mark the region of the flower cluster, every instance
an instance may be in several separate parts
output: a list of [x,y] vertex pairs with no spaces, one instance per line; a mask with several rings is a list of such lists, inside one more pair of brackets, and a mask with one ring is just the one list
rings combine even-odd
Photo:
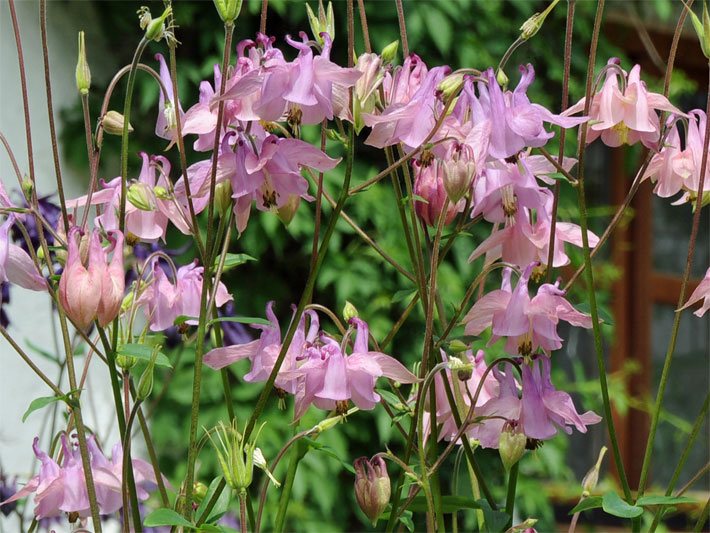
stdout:
[[[65,433],[61,437],[63,459],[61,466],[40,448],[36,437],[33,444],[34,453],[41,464],[38,475],[30,479],[24,487],[0,505],[8,504],[34,493],[35,504],[34,515],[39,519],[61,515],[65,513],[83,518],[89,516],[90,508],[82,460],[77,446],[69,442]],[[92,436],[87,439],[92,473],[96,490],[96,495],[101,514],[108,515],[118,511],[123,506],[122,485],[122,472],[123,452],[120,442],[113,447],[111,460],[107,459]],[[149,497],[149,493],[156,487],[157,481],[152,465],[140,459],[132,459],[132,465],[138,499],[144,501]]]
[[[361,409],[371,410],[380,402],[380,395],[373,391],[377,377],[386,377],[401,383],[414,383],[418,379],[395,359],[383,353],[369,349],[369,329],[367,323],[358,318],[351,318],[350,327],[340,342],[321,330],[318,316],[315,311],[307,311],[300,321],[277,374],[275,384],[281,391],[295,396],[295,418],[299,419],[311,404],[323,410],[335,410],[340,414],[346,413],[350,402]],[[239,360],[248,359],[251,363],[251,370],[244,377],[245,381],[252,382],[267,381],[283,348],[279,326],[270,301],[266,309],[269,325],[256,324],[251,326],[262,331],[259,339],[247,343],[217,348],[205,355],[204,363],[214,369],[221,369]],[[353,331],[355,335],[350,354],[346,354]],[[306,316],[310,322],[306,331]]]

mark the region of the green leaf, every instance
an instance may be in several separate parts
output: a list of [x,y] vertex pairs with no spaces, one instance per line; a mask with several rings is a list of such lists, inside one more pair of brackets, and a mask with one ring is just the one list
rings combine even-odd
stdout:
[[144,526],[148,527],[165,526],[177,526],[188,527],[195,530],[195,526],[190,522],[173,510],[168,508],[161,508],[150,513],[144,520]]
[[[227,512],[230,499],[231,491],[227,489],[223,489],[215,504],[209,514],[203,522],[214,522]],[[222,479],[221,475],[211,482],[206,493],[195,514],[195,516],[201,518],[209,502],[212,498]]]
[[[149,362],[151,360],[155,347],[150,345],[137,343],[130,343],[119,346],[117,350],[118,355],[133,357],[141,361]],[[173,368],[167,356],[159,351],[155,360],[155,365],[169,368]]]
[[[245,254],[227,253],[226,256],[223,269],[223,272],[244,264],[249,261],[257,261],[257,259],[249,255]],[[217,268],[219,264],[219,257],[216,257],[214,264],[213,269]]]
[[448,17],[437,9],[427,9],[427,26],[430,30],[430,35],[439,51],[443,54],[448,54],[453,38],[452,24]]
[[412,297],[414,297],[417,292],[417,289],[406,289],[395,292],[391,299],[391,303],[395,303],[401,301],[408,300]]
[[355,475],[355,470],[351,464],[341,459],[333,449],[312,439],[308,438],[304,438],[303,441],[308,444],[309,447],[314,450],[322,453],[337,460],[343,467],[351,473]]
[[384,400],[389,404],[397,410],[401,410],[406,409],[406,407],[397,395],[387,390],[377,388],[376,392],[381,395]]
[[33,400],[30,404],[28,408],[23,415],[22,422],[24,423],[30,414],[35,411],[43,408],[58,401],[63,401],[67,399],[66,395],[62,396],[56,396],[40,397]]
[[609,492],[604,494],[602,500],[602,507],[605,512],[611,515],[623,518],[634,518],[643,514],[643,508],[638,506],[631,505],[621,499],[619,495],[615,492]]
[[25,339],[25,343],[31,350],[44,357],[56,363],[59,363],[59,358],[55,355],[47,351],[32,343],[29,339]]
[[[447,495],[441,497],[441,509],[443,513],[450,514],[465,509],[482,509],[481,505],[473,499],[460,496]],[[426,512],[427,508],[426,499],[422,494],[421,496],[416,496],[408,508],[414,512]]]
[[509,516],[504,512],[492,509],[489,503],[485,499],[481,499],[476,502],[483,511],[486,529],[490,533],[499,533],[507,529],[507,527]]
[[686,503],[695,503],[696,500],[683,496],[678,497],[658,495],[650,495],[646,496],[642,496],[636,503],[637,506],[656,505],[672,505]]
[[586,498],[577,504],[569,513],[570,515],[591,509],[598,508],[602,507],[602,496],[595,496]]
[[232,316],[228,317],[220,317],[210,320],[209,324],[211,325],[215,323],[224,322],[234,322],[246,324],[271,325],[271,322],[265,319],[256,317],[241,317]]

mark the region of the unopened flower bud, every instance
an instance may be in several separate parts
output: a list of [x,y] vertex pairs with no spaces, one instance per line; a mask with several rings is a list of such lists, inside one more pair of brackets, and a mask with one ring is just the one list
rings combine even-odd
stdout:
[[536,533],[536,530],[532,528],[537,522],[539,520],[532,518],[528,518],[523,522],[519,524],[513,526],[505,532],[508,533]]
[[384,47],[381,52],[380,55],[383,64],[386,65],[392,63],[395,59],[397,55],[399,45],[399,41],[393,41]]
[[77,89],[83,95],[88,94],[91,84],[91,75],[86,56],[84,32],[80,31],[78,34],[78,58],[75,73]]
[[222,21],[232,25],[239,15],[242,7],[242,0],[214,0],[215,6]]
[[116,366],[122,370],[127,371],[134,367],[137,363],[137,358],[130,356],[118,354],[116,357]]
[[606,446],[603,446],[600,451],[596,464],[589,470],[583,479],[582,483],[583,493],[582,492],[583,497],[588,497],[594,490],[598,482],[599,472],[603,458],[607,450]]
[[[443,182],[443,164],[437,159],[433,159],[429,165],[425,166],[418,162],[414,163],[415,176],[414,189],[414,194],[422,199],[415,199],[415,212],[428,226],[436,227],[441,213],[447,201],[447,194]],[[451,224],[458,211],[456,204],[449,202],[445,215],[444,224]]]
[[[220,467],[225,481],[228,486],[239,494],[244,494],[252,482],[254,461],[255,444],[258,432],[251,442],[246,443],[241,433],[237,430],[236,421],[229,427],[221,423],[208,435],[215,449]],[[217,438],[213,440],[212,433],[216,433]]]
[[286,203],[282,207],[278,208],[277,213],[278,218],[283,222],[285,226],[288,226],[293,219],[300,204],[301,198],[297,195],[290,195]]
[[223,214],[227,213],[233,204],[231,182],[227,180],[221,182],[216,185],[214,199],[216,208],[218,213]]
[[70,319],[75,323],[77,327],[85,330],[96,317],[101,298],[103,277],[106,266],[105,254],[102,248],[98,232],[94,231],[91,236],[88,254],[88,267],[82,261],[77,238],[80,234],[79,227],[72,227],[68,235],[68,252],[66,266],[61,276],[59,284],[59,299],[62,308]]
[[[115,135],[122,135],[125,121],[124,116],[120,113],[111,109],[104,116],[101,121],[101,126],[106,134]],[[134,130],[130,123],[128,125],[128,133],[133,132]]]
[[526,448],[527,438],[523,433],[519,432],[515,426],[509,423],[505,425],[501,433],[499,441],[499,451],[501,459],[506,470],[510,470],[520,459],[524,453]]
[[22,181],[22,191],[24,196],[26,200],[30,203],[34,189],[34,185],[31,179],[25,177]]
[[464,77],[464,73],[460,72],[454,72],[443,79],[438,85],[437,90],[445,100],[452,98],[460,92],[463,86]]
[[160,345],[154,347],[151,356],[151,358],[143,372],[140,378],[136,392],[137,392],[137,398],[143,401],[147,399],[152,392],[154,381],[153,373],[154,374],[155,361],[160,349]]
[[152,193],[150,188],[147,184],[140,182],[136,182],[129,186],[127,194],[127,199],[130,204],[143,211],[154,211],[156,207],[155,201],[155,197]]
[[474,161],[470,160],[457,159],[444,162],[444,172],[443,179],[444,187],[452,204],[456,204],[458,201],[469,193],[475,172],[476,168]]
[[166,32],[165,21],[172,12],[172,7],[168,6],[158,18],[152,19],[149,9],[143,7],[139,11],[141,29],[145,29],[145,39],[150,40],[159,41],[166,36]]
[[534,36],[542,26],[547,16],[560,0],[555,0],[541,13],[536,13],[526,20],[520,28],[521,32],[520,38],[523,40],[527,40]]
[[195,482],[193,486],[193,498],[195,502],[199,504],[203,501],[206,496],[208,491],[208,486],[201,482]]
[[390,501],[391,491],[390,480],[387,471],[385,461],[380,456],[376,456],[369,460],[365,457],[357,458],[353,465],[356,471],[355,488],[355,493],[356,499],[360,508],[371,521],[374,526],[382,513]]
[[342,315],[345,321],[348,322],[353,318],[360,317],[357,309],[351,302],[347,301],[346,302],[343,309]]

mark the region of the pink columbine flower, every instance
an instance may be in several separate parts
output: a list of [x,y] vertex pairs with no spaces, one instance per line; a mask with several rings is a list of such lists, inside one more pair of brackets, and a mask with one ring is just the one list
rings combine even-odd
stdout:
[[319,342],[306,350],[306,362],[297,370],[305,379],[296,394],[295,411],[294,418],[299,419],[311,404],[321,409],[332,410],[344,414],[350,401],[362,410],[372,410],[380,400],[380,395],[374,392],[376,378],[384,376],[402,383],[414,383],[418,379],[399,362],[393,358],[380,352],[370,351],[368,346],[369,332],[367,324],[360,319],[354,318],[350,321],[356,325],[356,335],[351,354],[345,355],[346,334],[342,345],[324,333],[320,334]]
[[693,313],[700,318],[710,309],[710,267],[706,272],[705,276],[691,295],[686,304],[680,309],[685,309],[702,300],[703,300],[702,306]]
[[[414,179],[413,193],[424,200],[414,200],[415,212],[429,226],[436,227],[441,213],[447,203],[448,195],[444,184],[445,163],[436,157],[426,165],[420,161],[414,161],[413,165]],[[456,203],[448,202],[444,222],[447,225],[451,223],[459,212],[463,210],[465,203],[463,199]]]
[[87,265],[83,264],[78,242],[81,238],[81,229],[75,226],[71,228],[67,236],[68,244],[68,252],[65,267],[62,273],[59,284],[59,300],[65,312],[79,328],[86,329],[96,317],[102,297],[102,286],[106,269],[105,254],[102,248],[98,231],[93,231],[89,239],[89,244]]
[[504,269],[502,288],[488,293],[474,304],[462,321],[467,335],[479,335],[488,327],[492,326],[491,343],[503,337],[507,337],[506,350],[510,353],[518,353],[529,355],[539,348],[547,352],[562,348],[562,340],[557,334],[557,324],[561,319],[575,326],[591,328],[591,316],[578,311],[564,298],[565,292],[559,288],[559,283],[540,285],[536,296],[531,299],[528,290],[528,282],[533,269],[538,263],[531,263],[522,274],[515,289],[512,289],[510,269]]
[[552,438],[557,432],[557,427],[562,428],[567,434],[572,434],[572,426],[582,433],[586,433],[588,425],[597,424],[602,418],[590,411],[580,415],[577,411],[571,398],[567,393],[555,389],[552,383],[550,374],[551,366],[549,356],[540,356],[530,364],[522,363],[522,390],[519,394],[519,386],[514,377],[513,365],[505,363],[505,374],[494,368],[494,374],[500,385],[500,393],[498,397],[490,399],[481,409],[479,415],[483,417],[491,417],[473,426],[472,436],[480,441],[482,447],[498,448],[501,434],[505,425],[511,425],[530,439],[545,440]]
[[[46,290],[47,285],[44,278],[38,271],[31,257],[20,247],[10,242],[9,230],[18,219],[23,221],[23,214],[10,213],[6,221],[0,225],[0,283],[9,282],[34,291]],[[0,182],[0,207],[7,209],[12,209],[17,207],[10,199],[1,181]]]
[[[207,353],[204,358],[205,364],[214,369],[220,369],[242,359],[249,359],[252,365],[250,371],[243,377],[246,382],[259,382],[266,381],[271,373],[282,348],[281,334],[278,321],[273,310],[274,301],[269,301],[266,307],[266,315],[270,323],[269,325],[254,324],[250,326],[262,332],[259,339],[246,343],[216,348]],[[306,311],[303,315],[286,354],[285,358],[275,382],[276,387],[291,394],[296,394],[298,383],[297,365],[306,346],[311,344],[316,340],[319,327],[319,320],[317,314],[313,311]],[[306,317],[311,321],[307,333],[305,329]]]
[[[169,219],[184,233],[190,233],[186,220],[187,215],[173,199],[170,192],[172,188],[168,179],[171,167],[169,161],[161,156],[149,156],[145,152],[140,152],[143,162],[139,178],[127,183],[128,192],[126,206],[125,231],[144,241],[152,242],[165,237]],[[107,231],[119,229],[121,223],[118,219],[121,197],[121,177],[116,177],[107,183],[103,183],[103,189],[94,192],[91,198],[91,205],[101,205],[104,211],[95,218],[95,227],[100,227]],[[87,205],[88,196],[83,196],[67,202],[68,210]]]
[[[685,142],[685,149],[681,150],[680,138],[676,125],[672,126],[662,149],[653,156],[642,179],[650,178],[657,184],[653,191],[661,197],[669,197],[683,191],[682,197],[673,204],[676,205],[692,201],[700,194],[700,174],[702,166],[702,155],[703,151],[706,116],[702,110],[697,109],[689,112]],[[703,194],[710,192],[710,153],[706,167],[706,174],[703,187]]]
[[118,316],[124,296],[125,284],[125,273],[123,263],[123,247],[124,239],[123,234],[119,231],[111,231],[107,233],[111,245],[108,250],[104,250],[104,254],[111,252],[114,254],[104,270],[102,278],[101,296],[97,312],[97,318],[100,326],[104,327]]
[[[463,403],[457,406],[458,412],[462,421],[466,419],[470,410],[471,404],[470,398],[474,397],[487,367],[483,350],[478,350],[474,357],[470,350],[463,355],[467,358],[467,363],[472,365],[471,375],[466,381],[461,381],[456,372],[446,368],[445,375],[451,387],[454,392],[454,399]],[[459,431],[449,402],[445,392],[444,378],[440,371],[434,378],[434,382],[436,402],[436,422],[441,425],[437,438],[451,441]],[[499,395],[499,384],[490,371],[485,378],[478,397],[471,421],[479,416],[481,407],[491,399]],[[424,430],[427,436],[431,428],[431,415],[429,411],[429,402],[425,402],[425,411],[423,414]],[[474,426],[472,425],[466,430],[465,435],[469,435]],[[450,360],[442,350],[441,354],[444,361]]]
[[[57,516],[63,513],[76,513],[81,517],[89,517],[90,509],[84,471],[79,450],[68,442],[66,435],[62,435],[61,440],[64,459],[61,466],[38,447],[39,438],[35,438],[33,444],[34,453],[41,463],[38,475],[29,480],[27,484],[10,498],[0,503],[0,505],[18,500],[34,493],[35,506],[34,513],[35,518],[39,519]],[[114,446],[112,460],[106,458],[96,444],[94,436],[90,436],[87,440],[91,466],[100,513],[104,515],[112,514],[122,507],[122,451],[120,443]],[[142,501],[147,499],[150,491],[155,488],[157,481],[151,465],[139,459],[132,459],[138,498]]]
[[[615,68],[607,68],[605,81],[601,90],[593,96],[589,112],[590,124],[587,139],[589,144],[600,136],[605,145],[616,147],[626,144],[632,145],[639,141],[645,146],[651,149],[656,149],[660,134],[658,111],[665,111],[684,116],[684,114],[669,102],[667,98],[660,94],[649,92],[640,77],[640,65],[635,65],[625,79],[626,86],[622,94],[620,86],[621,73]],[[584,110],[586,98],[582,99],[566,111],[563,115],[570,115]],[[610,58],[608,65],[619,65],[619,58]]]
[[307,167],[321,171],[332,170],[340,160],[328,157],[325,153],[309,144],[294,138],[280,138],[273,135],[257,135],[250,140],[245,133],[238,133],[233,149],[230,144],[232,133],[224,136],[218,167],[218,180],[231,179],[238,231],[243,232],[247,225],[253,201],[258,209],[264,211],[283,208],[294,198],[312,199],[307,193],[308,183],[301,173],[301,167]]
[[[177,271],[177,277],[172,283],[159,263],[159,259],[155,259],[151,265],[153,277],[152,281],[138,299],[138,304],[144,306],[144,311],[149,322],[151,331],[162,331],[174,325],[175,319],[181,316],[192,317],[186,322],[192,325],[197,324],[197,318],[200,312],[200,305],[203,281],[203,275],[204,267],[197,267],[197,261],[181,267]],[[215,306],[220,307],[233,298],[221,281],[216,291]]]
[[[436,113],[442,109],[443,104],[437,95],[436,89],[443,78],[451,71],[447,66],[435,67],[427,72],[421,60],[412,58],[409,65],[405,64],[399,72],[399,76],[392,82],[392,92],[389,105],[379,114],[362,114],[365,125],[372,127],[372,131],[364,143],[381,148],[400,142],[412,149],[421,145],[432,131],[436,123]],[[425,75],[412,95],[413,73],[421,63],[422,71]],[[417,76],[414,86],[420,81]]]
[[159,105],[158,114],[155,131],[156,136],[170,141],[169,149],[177,140],[177,125],[176,108],[182,125],[184,122],[184,113],[179,102],[176,106],[174,100],[173,85],[169,70],[162,54],[157,53],[154,58],[159,61],[159,68],[160,78],[168,94],[168,98],[166,101],[162,88],[159,92]]
[[[485,254],[487,262],[500,258],[504,261],[509,262],[523,268],[535,260],[546,266],[548,260],[551,226],[551,219],[548,213],[552,198],[548,195],[544,195],[548,198],[546,207],[537,210],[534,223],[530,221],[532,214],[527,208],[517,208],[512,216],[506,218],[506,226],[502,229],[495,231],[474,250],[469,258],[470,262]],[[567,242],[582,247],[582,241],[581,228],[575,224],[564,222],[557,222],[555,227],[553,264],[554,268],[567,265],[570,261],[564,250],[564,243]],[[592,232],[588,231],[589,246],[594,248],[600,239]]]
[[476,122],[486,120],[491,120],[491,133],[489,149],[490,156],[497,159],[503,159],[513,156],[527,147],[543,147],[554,134],[545,130],[543,123],[545,122],[568,128],[576,126],[586,121],[588,117],[570,117],[553,114],[541,105],[531,103],[526,94],[528,88],[534,80],[535,75],[533,65],[520,66],[521,78],[518,85],[513,92],[507,91],[503,92],[498,83],[493,69],[489,68],[483,75],[487,83],[482,81],[478,83],[478,97],[470,95],[472,102],[472,120]]

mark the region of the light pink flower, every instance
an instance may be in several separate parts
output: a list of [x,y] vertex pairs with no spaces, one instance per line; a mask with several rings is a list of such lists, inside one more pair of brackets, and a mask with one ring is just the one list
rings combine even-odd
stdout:
[[59,282],[59,300],[63,309],[66,313],[79,328],[86,329],[96,317],[102,297],[102,288],[106,266],[105,254],[102,248],[98,231],[93,231],[89,239],[88,266],[83,265],[77,237],[80,239],[81,230],[76,226],[71,228],[67,236],[68,244],[68,252],[65,266]]
[[322,332],[319,343],[306,350],[307,361],[297,371],[305,378],[300,384],[296,394],[295,419],[301,418],[310,404],[325,410],[336,410],[342,414],[347,410],[347,405],[351,400],[359,409],[372,410],[380,400],[380,395],[374,392],[376,378],[384,376],[402,383],[413,383],[418,379],[395,359],[382,353],[369,350],[368,343],[369,332],[367,324],[360,319],[355,318],[350,321],[356,325],[356,335],[351,355],[347,356],[344,351],[346,347]]
[[[444,182],[445,163],[435,157],[429,164],[425,165],[419,161],[413,161],[414,184],[413,193],[424,200],[414,200],[415,212],[429,226],[436,227],[441,213],[444,208],[448,197]],[[449,201],[444,222],[447,225],[451,223],[459,212],[463,210],[465,203],[463,199],[455,204]]]
[[490,156],[497,159],[503,159],[513,156],[527,147],[543,147],[554,134],[545,130],[544,122],[550,123],[566,128],[574,127],[586,121],[588,117],[570,117],[553,114],[541,105],[531,103],[526,94],[528,88],[534,80],[535,75],[533,65],[520,66],[521,78],[518,85],[513,92],[507,91],[503,92],[498,83],[493,69],[489,68],[484,74],[485,81],[478,82],[478,97],[472,94],[472,86],[464,85],[464,91],[468,91],[471,102],[472,116],[474,123],[486,120],[491,120],[489,152]]
[[35,291],[42,291],[47,289],[46,281],[37,270],[35,264],[29,255],[20,247],[10,242],[9,232],[16,219],[13,213],[0,227],[0,284],[7,282],[15,284],[27,289]]
[[[419,66],[420,60],[415,57],[410,60],[410,65],[405,64],[394,81],[389,105],[379,114],[362,114],[365,125],[372,127],[372,131],[366,140],[366,144],[380,148],[400,142],[412,149],[418,147],[428,136],[436,124],[436,114],[444,107],[437,94],[437,88],[440,82],[451,71],[447,66],[435,67],[427,72],[425,66]],[[420,81],[411,75],[419,68],[426,73],[416,90],[412,93],[413,87]]]
[[[620,85],[621,74],[614,68],[607,68],[606,79],[600,91],[593,96],[589,112],[590,125],[586,142],[591,143],[600,136],[605,145],[616,147],[626,144],[632,145],[639,141],[645,146],[651,149],[658,149],[657,144],[660,137],[660,125],[657,111],[665,111],[684,116],[684,114],[669,102],[667,98],[660,94],[649,92],[640,77],[640,65],[635,65],[628,74],[624,73],[626,87],[622,93]],[[566,116],[579,112],[584,109],[586,98],[582,99],[562,114]],[[608,65],[619,65],[619,58],[610,58]]]
[[703,300],[702,306],[693,313],[700,318],[710,309],[710,267],[706,272],[705,276],[698,285],[686,303],[681,309],[685,309],[702,300]]
[[462,321],[466,324],[465,331],[466,335],[480,335],[487,327],[492,326],[491,343],[503,337],[507,337],[506,350],[510,353],[518,353],[529,355],[539,348],[547,352],[560,349],[563,343],[556,330],[559,320],[563,320],[575,326],[591,328],[591,317],[574,309],[564,297],[565,292],[558,288],[559,283],[540,285],[536,296],[531,299],[528,292],[528,280],[536,263],[532,263],[525,270],[513,291],[510,279],[511,273],[510,269],[505,269],[501,289],[488,293],[474,304]]
[[[156,258],[151,265],[153,276],[152,280],[138,299],[138,304],[144,306],[144,311],[149,322],[151,331],[162,331],[174,325],[175,319],[181,316],[191,317],[186,323],[193,325],[197,323],[197,318],[200,312],[200,305],[203,281],[203,267],[197,267],[197,261],[181,267],[177,271],[177,277],[175,282],[171,282]],[[220,307],[233,298],[221,281],[216,291],[215,306]]]
[[123,245],[124,239],[123,234],[119,231],[112,231],[107,234],[110,241],[110,249],[104,251],[104,253],[113,252],[112,258],[104,270],[102,282],[101,295],[97,312],[97,316],[99,324],[104,327],[114,319],[118,315],[123,300],[125,287],[125,273],[123,263]]
[[162,88],[159,92],[159,105],[158,114],[155,131],[156,136],[170,141],[169,149],[177,140],[177,129],[176,106],[180,117],[181,124],[184,124],[184,113],[180,104],[175,105],[173,94],[173,86],[172,81],[168,67],[162,54],[157,53],[154,58],[159,61],[159,70],[160,78],[168,94],[168,99],[166,100]]
[[[39,448],[39,439],[35,438],[33,445],[34,453],[41,463],[38,475],[29,480],[27,484],[10,498],[0,503],[0,505],[21,499],[33,493],[35,502],[34,515],[37,519],[52,517],[67,513],[76,513],[81,517],[89,517],[90,509],[84,471],[79,450],[68,442],[67,436],[63,433],[61,440],[64,459],[61,468],[55,461]],[[107,459],[96,444],[94,436],[90,436],[87,440],[91,467],[100,513],[104,515],[112,514],[122,507],[122,451],[120,443],[115,444],[111,461]],[[144,502],[149,496],[149,492],[155,488],[157,481],[151,465],[139,459],[132,459],[138,499]]]

